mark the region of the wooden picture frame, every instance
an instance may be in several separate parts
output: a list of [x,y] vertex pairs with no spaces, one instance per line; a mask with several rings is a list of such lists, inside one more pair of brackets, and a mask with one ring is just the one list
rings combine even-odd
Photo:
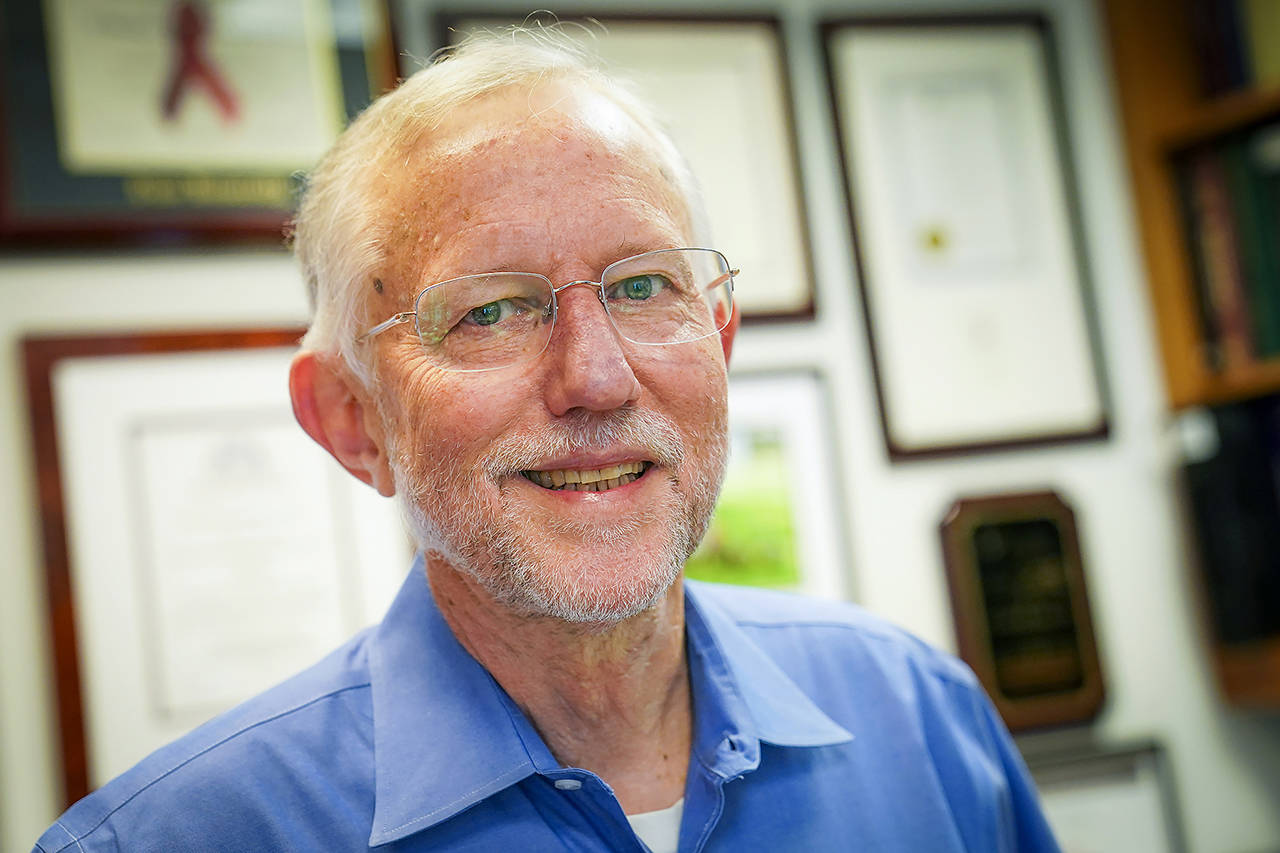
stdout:
[[173,244],[235,239],[280,243],[300,185],[300,175],[322,155],[349,119],[395,82],[395,62],[385,5],[354,0],[292,0],[246,15],[225,4],[170,2],[92,5],[70,0],[4,0],[0,10],[0,232],[0,244],[30,246],[71,242]]
[[735,300],[746,323],[813,319],[816,311],[813,267],[786,53],[779,18],[769,15],[622,14],[578,9],[562,17],[538,13],[529,16],[469,7],[438,12],[424,24],[440,48],[452,44],[469,31],[522,24],[530,29],[559,27],[589,50],[596,51],[610,70],[635,83],[640,94],[654,106],[700,183],[716,245],[742,273],[735,277]]
[[1097,715],[1105,699],[1104,681],[1097,650],[1074,512],[1056,492],[1046,491],[958,499],[949,509],[939,527],[960,657],[974,670],[1010,729],[1015,731],[1085,722]]
[[[37,476],[65,801],[68,805],[208,717],[308,665],[380,614],[404,576],[410,549],[396,510],[344,472],[292,422],[285,378],[302,329],[274,328],[26,338],[23,347]],[[279,597],[319,593],[319,622],[304,614],[300,620],[253,619],[269,606],[287,606]],[[328,557],[315,561],[299,537],[309,535],[352,567],[330,571]],[[209,564],[225,572],[225,580],[210,585]],[[318,567],[316,575],[296,571],[302,558]],[[249,504],[258,507],[246,525],[243,513]]]
[[1109,429],[1107,392],[1100,354],[1052,35],[1045,18],[1028,15],[903,18],[868,17],[825,20],[821,29],[861,296],[885,444],[892,461],[984,450],[1106,438]]

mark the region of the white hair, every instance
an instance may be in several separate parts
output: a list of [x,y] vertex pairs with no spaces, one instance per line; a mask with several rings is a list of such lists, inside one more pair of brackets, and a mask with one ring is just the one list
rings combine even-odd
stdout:
[[550,80],[582,86],[604,95],[627,113],[651,138],[656,162],[685,202],[695,244],[709,244],[706,213],[693,174],[652,110],[626,86],[591,62],[590,54],[554,28],[515,28],[505,33],[477,33],[455,48],[441,52],[397,88],[376,100],[348,127],[308,176],[292,230],[292,244],[307,286],[312,318],[302,345],[311,350],[341,355],[353,374],[368,385],[372,377],[369,367],[356,351],[359,295],[370,283],[384,259],[391,214],[381,193],[387,176],[421,150],[439,141],[431,137],[446,118],[456,118],[471,100],[509,88],[530,88]]

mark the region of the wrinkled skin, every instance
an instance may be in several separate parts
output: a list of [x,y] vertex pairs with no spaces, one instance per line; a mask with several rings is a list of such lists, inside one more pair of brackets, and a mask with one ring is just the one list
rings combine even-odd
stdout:
[[[593,289],[582,287],[561,292],[557,323],[548,349],[533,362],[486,373],[445,372],[428,363],[412,329],[405,325],[374,339],[372,356],[378,393],[378,428],[394,481],[423,546],[478,581],[495,600],[516,611],[582,622],[615,622],[649,607],[672,583],[706,528],[723,473],[726,429],[726,343],[715,337],[671,347],[641,347],[616,336]],[[425,284],[464,274],[504,269],[540,272],[556,283],[594,278],[612,261],[648,250],[690,244],[688,214],[639,127],[597,94],[552,90],[487,97],[457,128],[440,128],[446,142],[425,153],[411,178],[388,182],[388,209],[392,211],[381,295],[369,289],[369,322],[404,309]],[[549,492],[521,477],[520,469],[586,468],[635,459],[655,463],[644,478],[624,488],[596,493]]]

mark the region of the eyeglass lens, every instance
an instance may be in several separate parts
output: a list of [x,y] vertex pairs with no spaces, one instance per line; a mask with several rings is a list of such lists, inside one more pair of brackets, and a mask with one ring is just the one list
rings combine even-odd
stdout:
[[[416,306],[418,332],[424,346],[440,366],[457,370],[486,370],[509,365],[538,356],[550,340],[554,317],[553,285],[546,277],[531,273],[506,272],[466,276],[433,285],[419,295]],[[727,325],[731,311],[731,279],[728,265],[721,253],[707,249],[676,249],[651,252],[614,263],[605,269],[600,287],[607,314],[621,336],[639,344],[670,344],[696,340],[714,334]]]

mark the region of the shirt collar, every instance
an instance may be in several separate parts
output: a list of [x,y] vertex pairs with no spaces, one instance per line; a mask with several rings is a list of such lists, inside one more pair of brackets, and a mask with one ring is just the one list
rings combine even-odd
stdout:
[[481,800],[536,772],[535,763],[509,712],[505,694],[489,674],[457,641],[430,594],[420,556],[376,632],[370,659],[374,723],[375,807],[370,847],[391,842],[449,818]]
[[[375,808],[369,846],[389,843],[436,824],[535,773],[552,771],[558,764],[527,719],[496,682],[457,641],[432,598],[419,557],[376,633],[370,655],[374,724]],[[850,741],[851,735],[827,717],[695,583],[686,583],[686,627],[695,711],[694,753],[711,771],[727,778],[758,766],[760,740],[778,746],[808,747]]]
[[695,709],[694,753],[711,770],[727,777],[753,770],[759,763],[759,741],[782,747],[814,747],[849,742],[854,736],[827,716],[734,621],[714,600],[706,586],[686,580],[686,627]]

